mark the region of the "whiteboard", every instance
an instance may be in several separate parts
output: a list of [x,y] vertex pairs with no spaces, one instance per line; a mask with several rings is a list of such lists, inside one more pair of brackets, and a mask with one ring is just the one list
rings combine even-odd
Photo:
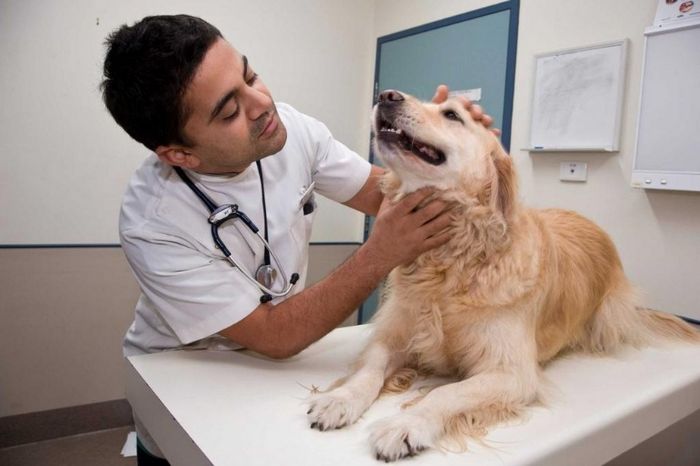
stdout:
[[614,42],[536,55],[529,150],[554,151],[618,151],[627,40]]
[[632,179],[632,186],[645,188],[700,191],[700,102],[700,23],[664,29],[651,28],[646,31],[644,59],[637,131],[637,138]]

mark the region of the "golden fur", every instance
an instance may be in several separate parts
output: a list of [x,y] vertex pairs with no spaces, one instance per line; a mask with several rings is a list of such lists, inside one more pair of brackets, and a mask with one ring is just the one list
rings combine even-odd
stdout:
[[[665,338],[700,341],[697,331],[676,317],[643,309],[633,286],[626,277],[612,240],[601,228],[575,212],[556,209],[539,210],[527,208],[518,201],[514,165],[494,135],[473,119],[459,101],[449,100],[441,105],[420,102],[398,92],[384,98],[375,111],[376,150],[390,169],[383,180],[384,195],[397,199],[426,185],[439,188],[439,197],[452,205],[453,219],[449,243],[420,255],[413,263],[398,267],[389,275],[382,306],[375,318],[375,333],[352,373],[331,390],[313,397],[309,414],[313,426],[324,430],[352,423],[367,409],[383,387],[391,392],[408,388],[418,372],[459,377],[460,382],[439,387],[413,402],[398,415],[377,424],[371,438],[378,459],[394,460],[415,454],[454,434],[483,435],[488,427],[498,421],[518,415],[523,407],[538,400],[541,366],[565,350],[583,350],[598,353],[610,352],[624,343],[640,346]],[[443,153],[445,162],[433,164],[416,155],[415,145],[437,161]]]

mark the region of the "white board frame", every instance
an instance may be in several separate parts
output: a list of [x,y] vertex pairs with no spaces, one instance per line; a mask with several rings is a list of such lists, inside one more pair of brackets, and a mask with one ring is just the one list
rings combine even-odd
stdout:
[[[595,44],[587,46],[560,50],[535,55],[534,59],[533,82],[533,88],[531,102],[531,113],[529,139],[529,146],[525,150],[536,152],[561,152],[565,151],[588,152],[615,152],[619,150],[619,145],[627,56],[628,41],[626,38],[621,40]],[[613,111],[612,128],[606,128],[611,136],[602,143],[592,144],[586,144],[574,143],[570,144],[554,143],[541,139],[537,139],[534,135],[543,123],[537,118],[538,112],[538,104],[543,87],[542,78],[538,79],[538,71],[546,61],[555,58],[566,58],[571,60],[588,55],[594,52],[609,53],[611,48],[619,48],[618,60],[614,65],[613,95],[610,102],[606,102],[609,108],[589,110],[586,116],[590,118],[596,118],[604,112]],[[574,96],[581,99],[582,95]]]
[[[662,34],[670,34],[700,27],[700,20],[669,24],[662,28],[653,26],[646,29],[645,34],[642,69],[637,120],[633,167],[630,183],[633,188],[686,191],[700,191],[700,172],[671,170],[652,170],[639,167],[640,133],[644,116],[645,78],[649,64],[647,53],[650,37]],[[683,131],[674,132],[675,138]]]

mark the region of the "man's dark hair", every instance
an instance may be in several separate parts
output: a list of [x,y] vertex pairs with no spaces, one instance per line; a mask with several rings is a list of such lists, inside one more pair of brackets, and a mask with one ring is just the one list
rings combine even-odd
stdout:
[[185,91],[195,72],[211,45],[222,36],[219,30],[202,19],[185,15],[146,17],[132,26],[123,25],[106,39],[107,51],[104,63],[104,79],[101,85],[105,104],[117,123],[133,138],[152,150],[159,146],[173,143],[188,144],[181,130],[189,113],[182,102]]

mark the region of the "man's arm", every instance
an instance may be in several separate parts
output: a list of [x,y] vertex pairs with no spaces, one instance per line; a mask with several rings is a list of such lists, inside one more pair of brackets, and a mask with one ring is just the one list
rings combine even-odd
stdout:
[[412,260],[424,252],[446,242],[448,237],[443,231],[450,223],[450,214],[445,209],[446,205],[440,201],[432,201],[420,209],[414,210],[431,192],[427,190],[421,190],[407,196],[396,204],[382,203],[372,233],[368,239],[351,257],[328,276],[316,284],[276,305],[262,304],[244,319],[218,333],[248,348],[273,358],[284,358],[294,355],[335,328],[363,302],[380,282],[394,267]]
[[371,216],[376,216],[383,200],[383,195],[379,187],[380,180],[385,171],[383,168],[373,165],[371,169],[370,175],[358,193],[349,200],[343,203],[347,206]]

